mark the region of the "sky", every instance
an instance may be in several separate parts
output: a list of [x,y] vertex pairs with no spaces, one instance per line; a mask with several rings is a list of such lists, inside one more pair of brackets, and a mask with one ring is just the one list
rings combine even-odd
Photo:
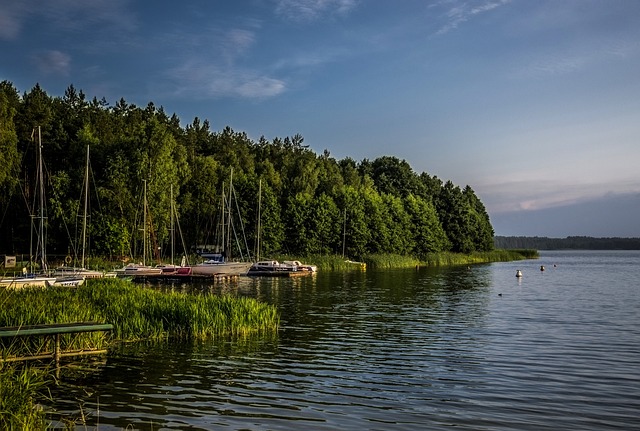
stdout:
[[319,155],[326,149],[337,159],[371,160],[388,155],[407,161],[416,173],[426,173],[463,187],[469,184],[487,208],[496,235],[552,236],[640,237],[640,1],[628,0],[211,0],[172,1],[158,0],[0,0],[0,80],[9,80],[22,94],[38,83],[50,96],[62,96],[69,85],[114,105],[120,99],[144,107],[150,102],[179,117],[184,127],[195,119],[208,119],[214,132],[229,127],[254,139],[302,135],[306,144]]

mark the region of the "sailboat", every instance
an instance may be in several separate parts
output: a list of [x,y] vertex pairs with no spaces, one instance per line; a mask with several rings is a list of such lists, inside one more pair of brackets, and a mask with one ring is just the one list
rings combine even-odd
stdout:
[[[28,273],[26,268],[23,268],[23,275],[0,279],[0,287],[12,289],[17,289],[29,287],[46,287],[54,284],[56,278],[47,276],[46,244],[44,222],[45,217],[44,212],[44,184],[42,154],[41,129],[39,125],[38,130],[38,135],[36,187],[35,195],[38,203],[38,216],[32,216],[32,219],[38,219],[39,221],[37,228],[37,243],[35,253],[35,260],[40,260],[40,273]],[[29,254],[34,257],[33,248]]]
[[[170,264],[159,264],[155,266],[162,270],[161,274],[166,277],[181,276],[191,276],[191,267],[187,265],[187,260],[185,255],[182,256],[180,265],[175,265],[174,251],[175,249],[175,227],[177,224],[181,239],[182,235],[175,207],[175,202],[173,192],[173,186],[170,187],[170,199],[171,203],[170,216],[171,219],[170,224],[171,228],[170,229],[171,234],[170,243]],[[183,249],[186,249],[183,240],[182,242]]]
[[191,266],[191,271],[193,276],[202,276],[206,277],[219,276],[229,276],[246,275],[253,262],[235,261],[228,261],[231,250],[232,214],[232,207],[231,203],[232,199],[233,187],[232,183],[233,179],[233,170],[230,178],[229,191],[228,208],[226,211],[225,206],[224,187],[222,195],[222,243],[223,251],[220,253],[207,254],[207,260],[201,263]]
[[148,210],[147,203],[147,184],[145,179],[144,182],[143,216],[143,259],[141,263],[131,263],[125,266],[120,272],[126,277],[138,277],[157,276],[162,274],[162,269],[157,267],[148,266],[146,263],[147,243],[147,214]]
[[[84,195],[84,210],[82,232],[82,242],[81,267],[63,265],[55,269],[53,275],[56,276],[56,285],[63,285],[72,286],[81,284],[80,280],[84,281],[87,278],[101,278],[105,277],[105,272],[90,270],[85,268],[85,260],[86,238],[87,227],[88,207],[89,173],[89,153],[90,149],[87,145],[85,174]],[[69,264],[71,260],[69,255],[67,258]]]

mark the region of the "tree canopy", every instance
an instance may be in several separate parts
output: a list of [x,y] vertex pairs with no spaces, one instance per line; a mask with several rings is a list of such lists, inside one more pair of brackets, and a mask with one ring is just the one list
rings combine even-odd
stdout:
[[[211,131],[209,121],[196,118],[184,128],[175,114],[170,116],[152,103],[140,108],[121,99],[112,106],[105,100],[90,99],[70,85],[62,98],[49,96],[38,84],[21,96],[11,82],[0,82],[0,253],[16,254],[29,252],[31,216],[35,210],[29,200],[34,186],[36,148],[32,138],[34,129],[40,126],[45,167],[47,241],[49,253],[64,255],[75,252],[80,227],[86,151],[90,147],[89,246],[91,254],[111,257],[140,255],[144,190],[148,207],[147,231],[152,233],[152,247],[166,256],[172,231],[171,207],[175,207],[187,252],[194,251],[199,245],[212,243],[223,201],[240,217],[250,250],[256,251],[259,225],[260,255],[283,253],[306,255],[335,253],[357,258],[368,253],[396,253],[421,258],[432,252],[448,251],[466,253],[493,249],[493,229],[483,204],[469,186],[462,188],[424,173],[415,173],[407,162],[390,155],[371,160],[333,159],[327,149],[319,155],[305,145],[302,135],[253,141],[246,134],[227,127],[220,131]],[[227,199],[233,171],[233,202]]]

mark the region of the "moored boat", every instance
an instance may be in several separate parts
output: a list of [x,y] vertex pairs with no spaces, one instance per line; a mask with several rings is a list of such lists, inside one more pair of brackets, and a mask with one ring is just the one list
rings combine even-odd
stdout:
[[223,256],[220,254],[216,256],[212,255],[211,258],[201,263],[197,264],[191,266],[191,275],[208,277],[213,276],[227,276],[246,275],[253,263],[249,262],[229,262],[225,260]]
[[0,287],[10,289],[18,289],[36,287],[47,287],[52,285],[56,281],[56,277],[51,277],[33,274],[27,274],[25,275],[12,277],[8,277],[0,279]]
[[304,271],[317,272],[317,266],[315,265],[308,264],[304,264],[299,261],[295,260],[291,261],[283,261],[282,263],[289,266],[296,267],[300,271]]

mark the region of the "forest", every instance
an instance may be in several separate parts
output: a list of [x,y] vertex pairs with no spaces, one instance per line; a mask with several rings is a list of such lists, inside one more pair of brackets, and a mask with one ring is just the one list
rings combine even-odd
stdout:
[[[406,161],[390,155],[370,160],[334,159],[328,150],[318,155],[307,146],[299,133],[290,137],[252,140],[244,133],[227,128],[213,132],[208,120],[195,119],[184,127],[176,114],[170,116],[151,102],[140,108],[121,99],[114,104],[87,96],[71,84],[62,96],[51,97],[38,84],[21,94],[10,81],[0,82],[0,254],[29,254],[34,240],[33,221],[37,218],[36,179],[43,178],[45,194],[42,219],[46,227],[47,255],[76,255],[80,250],[80,231],[86,226],[86,253],[116,259],[141,256],[144,243],[156,257],[167,257],[173,238],[179,237],[178,253],[193,253],[201,245],[215,244],[223,202],[243,222],[234,224],[234,240],[227,255],[238,256],[243,248],[253,256],[335,254],[355,258],[372,253],[389,253],[424,258],[427,254],[446,251],[460,253],[493,250],[494,232],[484,205],[469,185],[463,188],[425,173],[416,173]],[[44,167],[39,177],[37,159],[39,141]]]

